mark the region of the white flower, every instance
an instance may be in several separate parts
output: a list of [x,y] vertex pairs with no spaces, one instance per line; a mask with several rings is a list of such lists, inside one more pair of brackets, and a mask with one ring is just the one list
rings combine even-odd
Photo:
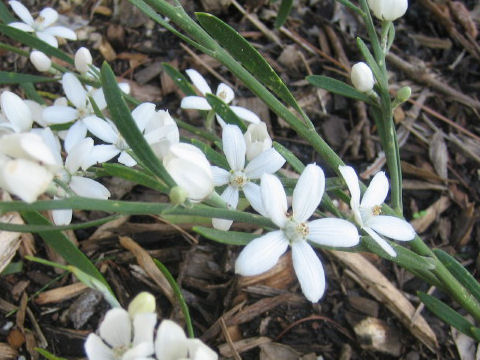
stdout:
[[280,180],[273,175],[264,174],[261,179],[261,193],[264,208],[271,220],[278,226],[279,230],[268,233],[251,241],[241,252],[235,264],[236,273],[247,276],[258,275],[272,268],[277,262],[279,258],[287,249],[289,244],[292,248],[292,255],[293,265],[302,290],[307,299],[315,303],[324,295],[325,285],[325,277],[322,264],[307,240],[320,245],[339,247],[348,247],[355,246],[359,241],[359,235],[356,227],[348,221],[334,218],[323,218],[307,222],[319,205],[324,192],[325,184],[325,178],[322,169],[314,164],[309,164],[303,171],[293,192],[292,207],[292,214],[287,213],[288,208],[286,195]]
[[85,349],[87,356],[90,360],[127,360],[144,359],[150,357],[154,352],[154,347],[153,342],[155,325],[157,320],[157,315],[153,312],[148,312],[140,313],[131,318],[126,310],[119,308],[115,308],[108,311],[98,330],[100,336],[92,333],[87,338],[85,345]]
[[264,151],[269,150],[272,146],[272,140],[268,133],[266,124],[263,122],[255,124],[250,124],[247,129],[244,135],[246,146],[246,154],[247,160],[251,160]]
[[49,147],[39,135],[32,133],[12,133],[0,137],[0,153],[1,153],[12,158],[16,158],[28,160],[43,164],[53,170],[58,169],[58,163],[56,158]]
[[[181,108],[186,109],[207,110],[211,110],[212,108],[205,97],[197,96],[187,96],[181,100]],[[199,72],[193,69],[187,69],[186,72],[192,82],[202,95],[214,94],[205,79]],[[230,109],[241,119],[251,123],[259,123],[261,120],[255,113],[243,107],[237,106],[230,106]],[[223,83],[220,83],[215,94],[227,104],[230,104],[234,98],[234,92],[229,86]],[[221,117],[217,115],[217,119],[222,127],[225,125],[225,121]]]
[[33,50],[30,54],[30,60],[38,72],[47,72],[50,68],[52,63],[49,57],[42,52],[37,50]]
[[188,198],[193,201],[201,201],[213,192],[213,176],[210,164],[201,150],[190,144],[182,143],[178,143],[170,146],[168,154],[163,159],[163,165],[178,186],[184,189],[188,194]]
[[214,351],[198,339],[191,339],[187,338],[182,328],[174,322],[170,320],[163,320],[158,328],[155,343],[155,353],[158,360],[217,360],[218,356]]
[[55,37],[63,38],[71,40],[76,40],[77,38],[75,32],[68,28],[61,26],[51,26],[58,20],[58,13],[53,9],[48,7],[41,10],[38,17],[34,20],[28,9],[18,1],[9,1],[9,3],[15,13],[23,22],[15,22],[8,24],[10,26],[26,32],[33,32],[38,38],[54,47],[58,47],[58,43]]
[[0,133],[3,129],[6,132],[15,132],[17,133],[29,131],[32,127],[33,121],[31,112],[25,101],[23,100],[17,95],[9,91],[3,91],[0,97],[1,112],[0,117]]
[[92,56],[90,52],[87,48],[83,47],[81,47],[76,51],[74,59],[75,68],[82,74],[86,73],[90,71],[90,65],[92,65],[92,60],[93,62]]
[[[260,177],[265,173],[273,174],[281,168],[286,160],[273,148],[260,153],[255,157],[245,166],[246,144],[245,140],[239,127],[235,125],[227,125],[223,127],[222,139],[223,149],[230,167],[230,172],[217,166],[212,166],[214,185],[219,186],[228,185],[221,195],[221,196],[232,210],[237,208],[240,190],[242,190],[250,203],[255,210],[261,214],[265,214],[261,200],[260,187],[250,180],[262,178]],[[232,220],[220,219],[212,219],[213,226],[218,229],[224,230],[228,230],[232,224]]]
[[395,257],[396,253],[390,244],[384,239],[380,235],[393,239],[401,241],[407,241],[412,240],[415,236],[415,231],[411,225],[404,220],[394,216],[379,215],[381,212],[381,204],[383,204],[387,196],[389,189],[389,184],[384,172],[379,172],[374,176],[360,202],[360,189],[357,175],[352,167],[348,166],[340,166],[339,170],[343,177],[351,194],[351,199],[350,203],[355,219],[359,226],[379,244],[390,256]]
[[370,68],[365,62],[360,62],[353,65],[351,72],[351,80],[353,84],[356,89],[362,92],[368,92],[372,90],[375,83],[375,80],[372,72]]
[[393,21],[403,16],[408,8],[408,0],[368,0],[368,4],[370,8],[376,17],[381,20]]
[[68,152],[80,141],[85,138],[87,132],[87,128],[83,121],[87,117],[94,117],[100,120],[95,114],[89,99],[89,95],[93,99],[100,110],[104,110],[107,106],[102,89],[93,89],[88,92],[74,74],[70,73],[65,73],[62,78],[62,85],[67,98],[72,103],[74,107],[63,105],[55,105],[45,108],[42,115],[45,122],[49,124],[62,124],[75,121],[68,131],[65,140],[64,148]]

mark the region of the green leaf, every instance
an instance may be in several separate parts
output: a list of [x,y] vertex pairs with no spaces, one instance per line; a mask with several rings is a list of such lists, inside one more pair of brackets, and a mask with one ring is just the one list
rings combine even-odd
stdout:
[[121,178],[135,183],[164,193],[168,193],[168,188],[165,184],[161,183],[158,179],[146,174],[142,171],[119,164],[109,163],[102,164],[103,168],[109,175]]
[[4,276],[21,272],[23,268],[23,262],[21,261],[17,261],[19,262],[10,262],[3,270],[0,274],[0,276]]
[[285,22],[288,16],[289,15],[293,4],[293,0],[282,0],[277,17],[273,26],[277,29],[281,27]]
[[239,126],[243,133],[247,128],[242,120],[231,110],[229,105],[225,103],[222,99],[213,94],[207,94],[205,95],[207,101],[213,109],[225,122],[229,124],[233,124]]
[[165,71],[174,82],[181,90],[186,96],[195,96],[197,95],[194,88],[186,77],[180,72],[172,66],[169,64],[164,62],[162,65]]
[[17,21],[19,20],[12,16],[9,10],[3,2],[0,2],[0,21],[7,24],[13,22]]
[[333,93],[357,100],[372,104],[371,98],[365,94],[357,90],[353,87],[343,82],[336,79],[325,76],[317,75],[311,75],[307,77],[307,81],[311,84],[319,88],[321,88]]
[[7,36],[13,40],[18,41],[28,46],[39,50],[47,55],[56,57],[72,65],[75,63],[72,58],[64,52],[25,32],[12,27],[6,25],[0,24],[0,32]]
[[176,122],[179,128],[181,128],[199,137],[201,137],[209,141],[214,142],[222,140],[218,137],[218,136],[200,128],[187,123],[182,121],[178,119],[175,119]]
[[61,357],[56,356],[53,354],[44,349],[40,348],[36,347],[38,348],[34,348],[34,350],[44,357],[49,360],[68,360],[68,359]]
[[285,84],[259,52],[244,38],[233,28],[218,18],[210,14],[200,12],[195,14],[203,28],[224,48],[253,75],[261,82],[269,88],[284,101],[302,114],[303,112],[297,103],[295,99]]
[[373,73],[376,80],[381,83],[384,77],[383,73],[374,58],[367,46],[364,42],[360,37],[357,37],[357,45],[359,49]]
[[[78,268],[99,281],[109,288],[109,285],[102,275],[91,261],[75,246],[72,243],[62,232],[58,231],[56,232],[40,232],[38,233],[45,243],[51,247],[70,264]],[[52,225],[46,218],[36,211],[25,211],[20,213],[27,223],[38,225]]]
[[42,105],[46,105],[46,103],[42,96],[37,92],[33,84],[31,83],[22,83],[20,85],[24,91],[27,97],[28,98]]
[[191,143],[203,151],[209,161],[213,164],[217,166],[221,167],[225,169],[229,169],[230,167],[224,155],[219,153],[213,149],[208,145],[194,138],[191,138]]
[[456,259],[444,251],[440,249],[433,249],[434,253],[443,264],[450,272],[480,303],[480,284],[469,271],[464,268]]
[[156,156],[142,134],[132,117],[130,110],[125,102],[121,91],[118,85],[114,74],[109,65],[105,62],[102,66],[101,71],[101,76],[102,84],[105,96],[112,118],[121,134],[138,158],[157,176],[166,182],[168,186],[175,186],[175,182],[164,168],[162,163]]
[[34,75],[11,72],[0,71],[0,85],[9,84],[31,83],[46,82],[56,82],[57,80],[53,78],[49,77],[39,76]]
[[252,240],[261,236],[254,234],[241,232],[229,231],[216,230],[216,229],[199,226],[195,226],[192,230],[203,236],[208,239],[212,240],[219,243],[231,245],[246,245]]
[[453,309],[440,300],[434,297],[422,292],[416,292],[420,299],[430,311],[443,321],[448,324],[452,326],[461,332],[473,338],[477,341],[479,341],[480,337],[477,337],[478,333],[476,331],[472,332],[471,329],[473,326],[468,320]]
[[296,172],[300,174],[304,170],[305,166],[292,152],[279,143],[274,141],[273,146],[283,157],[284,157],[287,162]]

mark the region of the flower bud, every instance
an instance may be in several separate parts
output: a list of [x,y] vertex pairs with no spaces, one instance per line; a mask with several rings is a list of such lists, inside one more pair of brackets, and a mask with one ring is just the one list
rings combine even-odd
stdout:
[[169,194],[170,202],[174,205],[180,205],[184,204],[188,197],[188,194],[185,189],[182,188],[178,186],[174,186],[171,190]]
[[147,292],[141,292],[131,301],[128,307],[128,313],[132,318],[141,313],[155,313],[156,303],[155,297],[151,294]]
[[411,89],[409,86],[405,86],[398,90],[396,98],[400,104],[406,101],[410,98],[411,94]]
[[353,84],[356,89],[362,92],[368,92],[372,90],[375,83],[375,80],[372,72],[370,68],[365,62],[360,62],[355,64],[352,68],[351,73],[351,80]]
[[52,62],[51,61],[49,57],[42,52],[41,51],[33,50],[30,54],[30,60],[38,72],[47,72],[51,67]]
[[82,47],[77,50],[77,51],[74,58],[75,67],[81,74],[86,73],[90,70],[90,66],[92,63],[92,57],[90,52],[87,48],[83,47]]
[[246,146],[246,154],[247,160],[251,160],[264,151],[272,147],[272,140],[268,133],[266,125],[264,122],[262,122],[255,124],[250,124],[247,129],[244,135]]
[[207,197],[213,190],[213,177],[210,164],[201,150],[191,144],[181,143],[171,145],[168,153],[163,159],[163,164],[170,175],[178,185],[186,191],[190,200],[195,201],[200,201]]
[[408,8],[408,0],[368,0],[368,4],[371,10],[376,17],[381,20],[393,21],[403,16]]

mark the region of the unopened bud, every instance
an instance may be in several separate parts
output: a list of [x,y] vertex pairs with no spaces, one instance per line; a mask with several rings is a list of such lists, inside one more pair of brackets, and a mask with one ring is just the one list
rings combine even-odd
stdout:
[[30,54],[30,60],[38,72],[47,72],[50,68],[52,63],[49,57],[42,52],[41,51],[33,50]]
[[188,194],[186,190],[178,186],[172,188],[169,194],[169,196],[170,200],[173,205],[180,205],[184,204],[188,197]]
[[128,313],[132,318],[137,315],[143,313],[155,313],[156,303],[155,297],[151,293],[145,292],[141,292],[131,301],[128,307]]
[[75,54],[74,63],[75,63],[75,67],[79,72],[83,74],[88,72],[90,70],[90,66],[92,63],[92,57],[90,52],[87,48],[83,47],[80,47]]
[[371,10],[376,17],[381,20],[393,21],[403,16],[408,8],[408,0],[368,0],[368,4]]
[[405,102],[406,101],[410,98],[411,94],[411,89],[409,86],[405,86],[398,90],[396,98],[401,103]]
[[355,64],[352,68],[351,73],[351,80],[353,84],[356,89],[362,92],[368,92],[372,90],[375,83],[375,79],[372,72],[370,68],[365,62],[360,62]]

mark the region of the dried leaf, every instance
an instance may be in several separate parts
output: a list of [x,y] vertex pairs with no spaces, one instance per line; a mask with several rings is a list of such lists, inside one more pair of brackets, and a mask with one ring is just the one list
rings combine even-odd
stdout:
[[419,218],[412,220],[411,223],[412,225],[419,234],[425,231],[439,216],[442,213],[450,206],[451,202],[449,198],[445,196],[442,196],[434,203],[426,209],[424,215]]
[[272,342],[260,345],[260,355],[259,360],[295,360],[299,359],[301,354],[299,353],[289,346],[282,344]]
[[432,137],[431,141],[429,145],[429,156],[438,175],[444,179],[448,179],[448,170],[447,166],[448,162],[448,150],[446,144],[444,140],[444,136],[442,132],[438,131]]

